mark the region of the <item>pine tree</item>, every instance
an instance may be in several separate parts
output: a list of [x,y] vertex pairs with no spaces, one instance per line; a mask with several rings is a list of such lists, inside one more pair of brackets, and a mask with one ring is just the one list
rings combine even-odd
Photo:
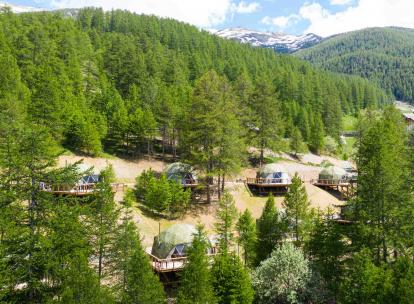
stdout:
[[[129,304],[141,303],[144,304],[160,304],[165,303],[165,296],[163,286],[156,275],[151,268],[150,262],[144,251],[140,242],[139,241],[138,246],[134,247],[128,262],[128,271],[126,277],[126,281],[125,288],[122,294],[122,303]],[[138,234],[136,240],[140,240],[139,235]]]
[[275,92],[269,80],[267,79],[260,79],[252,96],[251,106],[253,114],[252,120],[248,126],[251,130],[252,142],[257,145],[260,151],[260,165],[263,164],[264,158],[264,151],[266,148],[277,149],[278,141],[283,133],[282,122],[283,120],[280,114],[279,105]]
[[310,217],[311,215],[310,204],[305,187],[301,179],[297,173],[292,179],[292,182],[282,204],[285,210],[285,218],[297,243],[301,243],[309,232]]
[[[341,296],[340,297],[342,303],[350,304],[353,303],[395,303],[392,298],[392,291],[393,287],[392,282],[392,272],[383,264],[378,266],[373,263],[369,250],[363,250],[355,255],[350,263],[353,266],[345,273],[340,292]],[[354,286],[358,286],[358,288],[353,288]]]
[[346,227],[337,224],[333,219],[333,210],[329,210],[325,213],[320,214],[314,218],[315,222],[309,238],[304,247],[306,252],[311,258],[314,273],[318,273],[322,279],[322,284],[326,286],[328,290],[327,299],[332,299],[332,301],[339,301],[339,289],[345,267],[345,257],[349,249],[346,243]]
[[212,282],[215,295],[219,303],[227,303],[248,304],[252,303],[254,295],[253,289],[251,284],[251,280],[246,268],[242,264],[239,258],[234,253],[229,253],[221,252],[215,259],[212,268],[212,276],[213,280]]
[[281,219],[278,212],[277,208],[275,206],[274,198],[272,194],[270,194],[267,200],[261,216],[257,221],[257,234],[256,265],[260,264],[260,262],[269,257],[270,254],[279,242],[283,239],[286,229],[286,225]]
[[180,304],[212,304],[217,303],[213,292],[212,281],[210,270],[209,259],[206,254],[209,244],[209,242],[202,226],[201,225],[197,227],[197,232],[194,236],[191,247],[189,249],[187,255],[188,262],[185,267],[181,275],[180,285],[178,290],[177,303]]
[[237,216],[237,211],[234,200],[230,193],[225,192],[222,198],[219,203],[219,206],[217,210],[216,217],[215,230],[218,236],[220,243],[220,251],[224,253],[231,251],[233,243],[234,237],[233,228],[234,230],[234,222]]
[[186,151],[187,157],[194,165],[199,167],[206,174],[207,200],[210,204],[210,187],[213,180],[213,176],[218,173],[224,174],[232,172],[238,169],[240,165],[240,154],[242,143],[240,140],[240,129],[235,114],[233,113],[234,105],[233,98],[230,86],[226,78],[218,76],[215,71],[210,71],[199,79],[196,83],[190,110],[188,115],[189,119],[186,123],[184,139],[184,147]]
[[115,233],[117,229],[117,223],[119,216],[119,209],[116,205],[114,199],[114,195],[111,184],[113,172],[111,166],[100,172],[101,180],[96,186],[90,207],[88,219],[88,228],[90,235],[90,241],[92,245],[93,253],[97,260],[96,263],[96,270],[100,281],[112,273],[113,269],[114,256],[113,254],[115,237]]
[[358,221],[357,230],[353,235],[353,243],[360,249],[366,247],[372,250],[372,254],[376,257],[376,263],[389,261],[390,255],[395,256],[413,246],[410,242],[407,243],[409,231],[413,231],[413,219],[411,212],[413,202],[408,167],[409,169],[406,128],[399,112],[394,107],[387,107],[380,115],[369,112],[360,123],[361,136],[357,142],[358,150],[356,160],[359,173],[358,180],[357,196],[351,205],[351,209],[354,210],[354,219]]
[[303,152],[304,150],[304,145],[302,136],[300,130],[296,127],[294,127],[291,135],[290,142],[290,147],[291,149],[294,153],[297,158],[297,154]]
[[254,220],[249,210],[247,208],[240,216],[236,226],[238,233],[238,243],[243,249],[243,253],[245,265],[253,266],[255,261],[256,247],[257,238],[256,227]]
[[122,295],[126,290],[128,282],[127,278],[130,270],[129,267],[130,260],[135,248],[140,246],[139,234],[135,225],[132,220],[131,209],[133,201],[133,192],[131,191],[126,192],[122,202],[121,217],[121,222],[116,229],[113,246],[113,256],[114,260],[113,265],[113,277],[116,277],[115,291],[118,295]]
[[325,132],[324,131],[324,127],[322,119],[320,114],[319,113],[314,116],[312,126],[312,131],[310,137],[309,144],[310,148],[313,152],[318,154],[320,152],[324,145],[323,141]]

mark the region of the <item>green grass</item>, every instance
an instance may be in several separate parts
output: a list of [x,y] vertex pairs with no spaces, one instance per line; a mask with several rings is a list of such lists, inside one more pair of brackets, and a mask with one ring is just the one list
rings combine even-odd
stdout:
[[343,131],[347,132],[351,131],[355,131],[356,129],[357,122],[357,118],[353,116],[349,115],[347,115],[342,118],[342,127]]
[[348,158],[352,157],[355,151],[354,145],[356,141],[356,138],[352,137],[347,137],[346,139],[346,143],[343,147],[343,157],[345,154]]

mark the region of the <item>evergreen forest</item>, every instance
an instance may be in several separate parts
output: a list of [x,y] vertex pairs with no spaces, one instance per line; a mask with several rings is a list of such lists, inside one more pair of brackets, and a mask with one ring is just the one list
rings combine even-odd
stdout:
[[[100,9],[91,8],[72,11],[14,14],[4,8],[0,17],[1,28],[0,33],[1,98],[23,107],[30,120],[46,127],[56,142],[73,151],[95,155],[107,149],[109,153],[136,154],[152,151],[153,147],[148,142],[159,136],[173,144],[173,149],[183,148],[186,127],[191,123],[189,115],[196,83],[203,75],[213,71],[228,84],[229,97],[238,109],[237,118],[242,127],[251,131],[260,128],[257,117],[269,107],[281,114],[272,122],[279,126],[278,135],[283,138],[290,137],[295,127],[299,128],[302,138],[315,151],[319,150],[318,143],[312,143],[311,134],[317,131],[338,139],[341,129],[341,117],[345,114],[355,115],[362,108],[378,106],[389,100],[390,96],[376,86],[361,78],[338,75],[315,69],[309,64],[291,57],[274,54],[271,50],[259,49],[224,40],[189,25],[172,20],[134,14],[124,11],[114,11],[105,13]],[[262,123],[271,124],[270,120]]]
[[309,61],[318,66],[330,71],[354,75],[358,75],[364,78],[369,79],[384,89],[389,94],[393,94],[396,99],[412,103],[414,98],[414,30],[406,28],[388,27],[383,28],[370,28],[348,33],[335,35],[324,40],[317,45],[308,49],[301,50],[294,54],[299,58]]
[[[0,11],[0,303],[164,304],[333,304],[409,304],[414,302],[414,135],[407,128],[400,111],[390,104],[392,93],[360,77],[327,72],[297,58],[225,40],[178,21],[120,11],[105,12],[97,8],[16,14],[5,8]],[[354,160],[358,173],[357,185],[351,199],[341,202],[341,212],[329,208],[322,210],[312,205],[307,182],[298,174],[292,174],[290,187],[283,197],[265,196],[259,215],[240,209],[231,191],[244,183],[229,179],[247,163],[249,148],[254,147],[258,156],[250,160],[256,167],[265,163],[265,150],[289,150],[294,158],[308,149],[317,154],[323,152],[330,140],[339,144],[345,116],[356,119]],[[178,160],[195,168],[207,197],[202,206],[194,203],[194,194],[177,182],[169,180],[167,174],[146,170],[136,177],[136,184],[124,188],[120,199],[113,187],[117,177],[110,164],[101,171],[92,192],[84,196],[60,195],[48,190],[47,185],[74,185],[90,171],[80,172],[81,161],[59,167],[58,160],[67,150],[83,156],[113,155],[138,159],[154,154],[170,161]],[[175,220],[184,213],[196,212],[197,207],[212,217],[212,226],[198,224],[186,249],[186,261],[172,283],[155,271],[157,265],[145,249],[143,233],[136,224],[153,216],[160,220]],[[217,190],[217,198],[210,197],[213,187]],[[209,238],[214,233],[214,246]]]

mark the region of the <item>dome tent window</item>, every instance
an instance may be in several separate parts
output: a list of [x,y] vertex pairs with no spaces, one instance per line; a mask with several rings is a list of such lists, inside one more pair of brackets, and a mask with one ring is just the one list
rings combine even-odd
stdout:
[[246,183],[248,187],[252,192],[265,195],[270,192],[276,194],[282,194],[286,192],[291,184],[291,178],[284,166],[275,163],[263,165],[257,173],[256,178],[247,178]]
[[258,173],[258,177],[260,182],[267,184],[289,184],[291,183],[291,179],[286,169],[282,165],[276,164],[268,164],[264,166],[263,166]]
[[168,180],[175,181],[180,184],[184,187],[189,187],[196,186],[197,184],[197,176],[194,169],[188,164],[178,162],[170,164],[166,167],[165,172],[166,175]]
[[[146,249],[146,251],[150,258],[154,270],[158,272],[172,272],[181,270],[187,262],[187,256],[188,248],[191,246],[194,236],[197,232],[196,228],[192,225],[188,224],[176,224],[163,231],[158,235],[154,237],[154,241],[153,246]],[[206,254],[210,256],[215,254],[217,242],[214,239],[208,238],[209,245]]]

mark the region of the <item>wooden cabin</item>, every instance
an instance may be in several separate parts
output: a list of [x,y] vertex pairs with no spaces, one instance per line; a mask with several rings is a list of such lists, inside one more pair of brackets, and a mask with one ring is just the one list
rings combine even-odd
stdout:
[[194,188],[198,186],[198,181],[197,176],[193,167],[188,164],[185,164],[180,162],[176,162],[167,166],[164,171],[166,175],[168,180],[173,180],[177,182],[183,186],[185,188]]
[[[146,252],[150,258],[151,264],[154,270],[158,273],[176,272],[182,270],[187,262],[187,250],[191,245],[194,235],[197,231],[193,225],[187,224],[176,224],[171,226],[156,236],[154,238],[153,246],[146,249]],[[217,251],[217,247],[214,240],[209,239],[210,246],[208,250],[207,255],[211,256],[215,255]]]
[[277,194],[286,192],[291,184],[291,180],[290,176],[284,166],[274,163],[265,165],[257,172],[256,178],[247,178],[246,183],[248,187],[251,192],[256,193],[260,195],[266,195],[271,192]]

